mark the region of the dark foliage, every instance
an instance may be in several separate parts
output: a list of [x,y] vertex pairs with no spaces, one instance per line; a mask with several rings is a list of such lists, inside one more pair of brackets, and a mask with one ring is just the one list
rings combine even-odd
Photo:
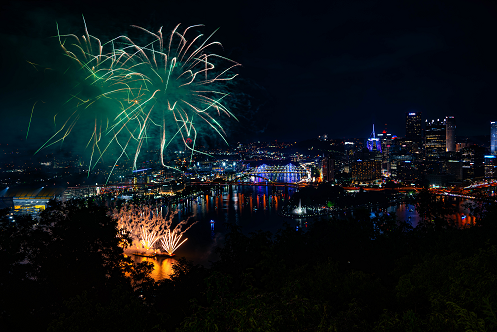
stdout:
[[2,326],[14,322],[19,330],[82,331],[374,331],[495,331],[497,327],[497,210],[491,201],[480,201],[472,207],[480,222],[473,227],[460,229],[449,223],[446,214],[453,210],[450,205],[424,192],[417,197],[416,206],[425,218],[424,224],[414,229],[407,223],[399,222],[387,215],[372,218],[367,210],[356,209],[352,219],[320,219],[309,223],[309,228],[304,232],[288,226],[276,233],[258,232],[245,236],[237,226],[232,226],[218,252],[220,259],[208,269],[180,258],[171,278],[153,284],[148,277],[149,266],[131,266],[118,246],[114,221],[108,217],[104,208],[83,202],[61,205],[55,203],[37,222],[27,219],[2,229],[0,283],[2,294],[1,312]]
[[[107,209],[85,201],[74,201],[64,204],[53,200],[37,221],[27,218],[16,218],[16,224],[1,228],[1,270],[0,288],[2,300],[0,309],[1,325],[7,327],[6,331],[35,330],[45,330],[49,322],[61,314],[70,316],[64,303],[80,304],[96,302],[105,307],[115,301],[115,290],[119,288],[123,292],[134,293],[146,287],[150,270],[146,265],[134,266],[130,260],[124,256],[120,243],[121,239],[117,237],[117,222],[108,216]],[[139,274],[145,268],[146,273]]]

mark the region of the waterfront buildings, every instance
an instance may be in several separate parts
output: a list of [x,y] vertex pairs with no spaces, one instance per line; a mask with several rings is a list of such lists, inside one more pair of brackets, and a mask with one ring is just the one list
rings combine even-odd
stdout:
[[[105,180],[109,184],[153,185],[184,178],[209,181],[219,177],[230,179],[253,168],[254,176],[259,175],[258,179],[273,178],[283,181],[303,181],[308,182],[329,181],[344,184],[390,179],[399,182],[421,184],[425,183],[428,175],[454,175],[443,179],[450,181],[462,181],[493,177],[495,159],[483,157],[489,155],[497,156],[497,121],[491,121],[491,135],[476,137],[456,142],[456,128],[454,116],[446,116],[438,120],[426,121],[426,130],[424,130],[420,112],[408,112],[406,116],[406,137],[397,137],[386,130],[376,133],[374,125],[370,136],[343,139],[331,138],[325,135],[301,142],[264,142],[240,143],[224,148],[211,149],[191,160],[185,157],[185,151],[175,151],[166,170],[160,165],[143,162],[132,172],[130,164],[108,165],[90,174],[95,177],[90,180],[83,171],[81,157],[75,155],[64,158],[51,153],[42,159],[22,164],[13,158],[6,158],[0,165],[0,184],[3,188],[22,183],[37,183],[73,187],[92,186]],[[64,195],[78,197],[91,195],[83,189],[74,190],[70,188]],[[0,151],[7,155],[19,155],[19,151],[8,148],[0,144]],[[281,169],[291,163],[297,168],[289,170]],[[156,155],[159,151],[147,151]],[[264,163],[268,168],[262,169]]]
[[3,203],[7,205],[17,213],[22,213],[35,214],[45,209],[50,199],[60,198],[66,188],[62,187],[46,187],[42,186],[38,187],[32,186],[17,186],[12,188],[8,187],[0,191],[0,197]]

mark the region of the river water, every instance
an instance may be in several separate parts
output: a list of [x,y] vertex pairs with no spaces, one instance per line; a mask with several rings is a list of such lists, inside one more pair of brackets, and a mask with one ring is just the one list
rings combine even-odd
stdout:
[[[475,217],[470,215],[470,210],[464,205],[467,203],[471,203],[471,201],[463,199],[455,199],[448,197],[441,197],[442,200],[448,199],[452,200],[456,207],[457,212],[450,216],[455,225],[461,228],[466,227],[470,225],[474,225],[475,221]],[[393,205],[387,208],[387,213],[395,213],[397,220],[409,221],[413,227],[416,227],[421,220],[421,218],[417,212],[414,205],[403,203],[399,203],[401,204]]]
[[[292,188],[261,186],[248,186],[238,185],[229,187],[222,187],[200,196],[164,208],[166,212],[177,212],[176,218],[178,222],[185,219],[190,218],[190,223],[197,222],[183,236],[189,239],[175,251],[176,257],[183,257],[196,263],[207,266],[218,257],[215,251],[216,246],[221,245],[229,229],[229,225],[236,225],[246,234],[260,230],[275,233],[287,223],[294,229],[305,228],[314,218],[293,219],[288,217],[284,217],[278,214],[296,190]],[[378,213],[384,213],[395,214],[398,220],[410,221],[415,228],[420,219],[413,205],[401,203],[380,211],[372,209],[372,216]],[[133,256],[135,261],[139,262],[145,260],[154,263],[154,270],[152,277],[157,280],[166,278],[173,272],[172,267],[177,259],[156,257],[152,258]],[[464,201],[458,201],[459,212],[452,216],[457,225],[461,227],[474,221],[463,205]]]
[[[190,223],[197,222],[183,236],[189,239],[176,250],[176,257],[183,257],[196,263],[207,266],[218,257],[215,251],[216,247],[224,242],[224,235],[228,233],[230,225],[236,225],[246,234],[260,230],[275,233],[284,226],[285,222],[294,227],[306,227],[306,219],[294,219],[278,215],[280,210],[295,192],[294,188],[263,186],[252,186],[236,185],[238,186],[222,187],[212,190],[206,194],[163,208],[165,213],[170,212],[178,212],[175,218],[179,221],[190,218]],[[154,263],[154,270],[152,277],[157,280],[166,277],[172,273],[172,266],[177,259],[157,257],[151,258],[136,256],[132,256],[135,261],[140,262],[144,260]]]

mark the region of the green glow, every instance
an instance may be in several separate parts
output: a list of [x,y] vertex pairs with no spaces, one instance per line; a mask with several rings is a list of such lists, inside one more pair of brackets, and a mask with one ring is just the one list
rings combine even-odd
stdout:
[[[227,143],[221,121],[222,115],[237,118],[229,111],[225,100],[230,94],[225,83],[237,77],[231,70],[239,64],[225,57],[207,52],[212,48],[222,44],[211,40],[217,29],[206,38],[201,34],[195,35],[191,28],[200,26],[188,27],[181,33],[179,23],[170,33],[163,36],[161,29],[156,33],[134,26],[145,33],[149,40],[139,45],[126,36],[119,36],[103,43],[89,33],[83,16],[84,35],[79,37],[72,34],[61,34],[56,23],[59,44],[65,54],[79,66],[78,73],[84,73],[84,80],[76,86],[81,90],[72,94],[65,104],[76,103],[75,110],[58,130],[54,118],[55,134],[37,151],[62,141],[69,135],[82,115],[95,113],[96,120],[90,125],[91,135],[86,147],[92,149],[88,171],[89,173],[113,146],[120,150],[112,168],[112,172],[121,158],[131,159],[135,168],[144,142],[149,146],[155,143],[160,150],[160,161],[164,167],[163,152],[174,142],[184,145],[190,152],[190,163],[194,153],[208,154],[195,149],[200,134],[206,130],[215,132]],[[84,93],[83,86],[93,87]],[[106,114],[101,114],[100,109],[105,109]],[[188,144],[186,137],[191,139]],[[27,135],[31,124],[31,117]]]

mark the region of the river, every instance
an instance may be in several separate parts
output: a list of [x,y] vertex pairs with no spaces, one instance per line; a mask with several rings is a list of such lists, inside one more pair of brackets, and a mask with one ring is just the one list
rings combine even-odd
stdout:
[[[223,243],[225,234],[229,231],[228,225],[238,225],[245,234],[260,230],[275,233],[287,223],[293,228],[305,228],[314,218],[293,219],[288,217],[284,217],[278,214],[296,190],[292,188],[283,189],[266,186],[225,186],[211,191],[204,195],[165,207],[165,212],[177,212],[176,218],[178,222],[190,217],[190,223],[197,222],[183,236],[189,239],[175,251],[176,257],[183,257],[197,264],[209,266],[211,261],[217,260],[215,248]],[[398,220],[410,221],[414,228],[421,221],[414,206],[404,203],[390,206],[382,212],[372,210],[372,216],[378,213],[394,213]],[[172,265],[177,261],[173,258],[149,258],[133,256],[135,261],[147,260],[154,264],[154,271],[152,277],[157,280],[165,278],[172,273]],[[474,221],[474,217],[468,216],[469,212],[463,206],[464,201],[458,201],[459,212],[452,216],[453,220],[461,227]]]

